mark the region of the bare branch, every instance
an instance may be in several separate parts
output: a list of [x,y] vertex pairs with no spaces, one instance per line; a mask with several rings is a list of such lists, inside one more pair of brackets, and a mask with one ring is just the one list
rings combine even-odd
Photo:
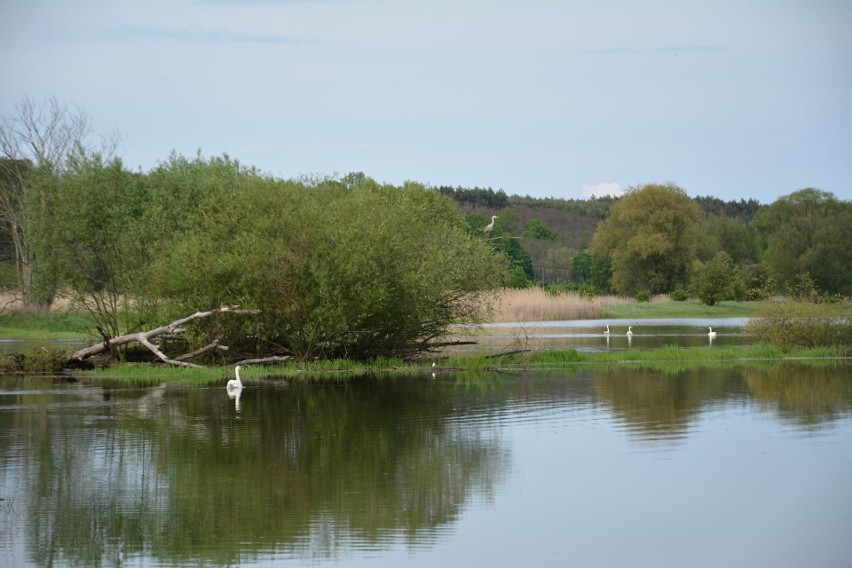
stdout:
[[[200,311],[160,327],[148,331],[132,333],[109,339],[105,335],[103,342],[91,346],[77,351],[69,357],[69,362],[80,362],[87,358],[107,351],[117,346],[135,342],[145,347],[164,363],[197,368],[201,366],[181,360],[197,354],[190,354],[172,359],[163,353],[157,345],[151,342],[152,338],[167,334],[175,335],[185,332],[185,328],[179,327],[196,319],[209,317],[222,312],[247,313],[258,313],[260,310],[238,310],[236,306],[221,306],[221,307],[206,311]],[[216,347],[212,344],[205,349]]]
[[293,358],[289,356],[271,356],[264,358],[245,359],[235,363],[238,365],[259,364],[272,363],[279,363],[289,361]]
[[226,351],[230,347],[219,344],[220,339],[216,339],[208,345],[189,353],[178,356],[174,358],[176,361],[180,361],[192,358],[197,356],[201,354],[214,349],[218,349],[222,351]]

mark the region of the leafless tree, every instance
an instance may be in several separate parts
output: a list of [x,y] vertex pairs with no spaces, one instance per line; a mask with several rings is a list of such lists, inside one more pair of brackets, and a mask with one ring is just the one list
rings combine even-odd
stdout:
[[[86,145],[93,131],[89,115],[78,106],[63,105],[53,96],[37,102],[27,97],[15,106],[15,113],[0,118],[0,228],[10,243],[7,261],[13,261],[16,269],[18,293],[26,309],[39,310],[50,306],[51,295],[38,294],[34,277],[36,262],[31,240],[34,222],[45,217],[50,202],[44,188],[32,183],[28,174],[40,168],[55,175],[61,175],[76,158],[81,158],[91,151]],[[118,145],[118,133],[101,141],[101,155],[113,155]]]

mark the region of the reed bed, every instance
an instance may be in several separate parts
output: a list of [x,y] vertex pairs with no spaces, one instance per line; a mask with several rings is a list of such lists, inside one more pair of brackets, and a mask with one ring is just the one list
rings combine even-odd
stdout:
[[550,293],[541,288],[527,288],[525,289],[503,289],[492,300],[493,309],[488,318],[489,322],[557,321],[589,319],[600,319],[608,316],[605,306],[629,303],[634,300],[616,296],[601,296],[589,297],[573,292]]

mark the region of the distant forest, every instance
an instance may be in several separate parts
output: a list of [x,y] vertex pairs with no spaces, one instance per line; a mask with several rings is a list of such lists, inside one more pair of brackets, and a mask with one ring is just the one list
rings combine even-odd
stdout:
[[[532,268],[526,272],[529,278],[544,284],[576,281],[576,275],[571,276],[571,260],[589,247],[598,224],[609,217],[611,206],[624,198],[608,196],[583,199],[570,199],[553,197],[539,198],[528,196],[507,195],[503,190],[476,187],[472,188],[441,186],[434,189],[454,200],[463,214],[482,217],[489,220],[493,214],[499,217],[501,230],[515,237],[532,237],[523,239],[523,248],[530,256],[528,262]],[[734,219],[746,225],[750,224],[759,210],[768,208],[754,199],[731,201],[725,201],[709,195],[690,198],[699,206],[703,219],[718,218]],[[537,238],[526,230],[531,222],[535,224],[539,222],[552,232],[549,238]]]

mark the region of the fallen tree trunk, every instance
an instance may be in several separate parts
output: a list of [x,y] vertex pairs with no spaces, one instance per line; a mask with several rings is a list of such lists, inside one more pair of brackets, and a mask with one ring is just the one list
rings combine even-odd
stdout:
[[167,364],[199,368],[202,366],[183,360],[213,348],[222,349],[227,349],[216,341],[198,351],[173,358],[169,357],[155,344],[151,340],[156,337],[167,334],[179,334],[186,331],[181,326],[196,319],[208,317],[224,312],[241,313],[259,313],[259,310],[239,310],[237,306],[221,306],[221,307],[206,311],[201,311],[163,326],[151,330],[127,334],[113,338],[104,337],[104,341],[86,348],[79,350],[71,355],[68,361],[74,363],[79,363],[89,357],[108,351],[114,347],[136,342],[150,350],[158,359]]
[[240,360],[235,364],[243,365],[256,364],[279,363],[289,361],[292,359],[290,356],[270,356],[270,357],[247,359]]

